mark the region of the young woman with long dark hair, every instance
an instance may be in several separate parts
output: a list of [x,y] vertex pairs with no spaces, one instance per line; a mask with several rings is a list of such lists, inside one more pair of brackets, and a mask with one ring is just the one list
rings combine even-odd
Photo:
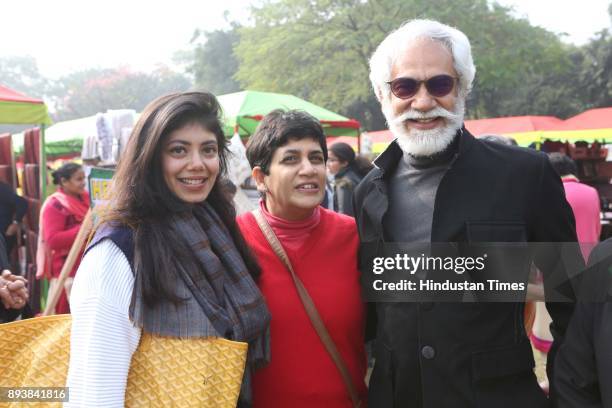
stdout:
[[131,359],[143,333],[180,338],[220,337],[249,343],[247,364],[238,405],[250,403],[250,372],[268,361],[268,342],[269,312],[255,283],[260,271],[237,227],[234,207],[219,181],[226,168],[226,143],[220,120],[221,114],[217,100],[210,93],[190,92],[161,97],[146,107],[134,129],[114,178],[109,207],[101,214],[102,223],[87,250],[74,284],[72,298],[73,318],[70,367],[68,378],[71,404],[75,406],[122,406]]

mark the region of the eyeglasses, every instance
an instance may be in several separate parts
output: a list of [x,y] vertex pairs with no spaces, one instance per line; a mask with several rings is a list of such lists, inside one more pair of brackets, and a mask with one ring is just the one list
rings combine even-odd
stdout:
[[395,96],[401,99],[407,99],[416,95],[422,83],[424,84],[429,94],[435,97],[443,97],[451,93],[455,85],[455,81],[459,79],[448,75],[437,75],[425,80],[417,80],[412,78],[402,77],[398,78],[386,83],[390,85],[391,91]]

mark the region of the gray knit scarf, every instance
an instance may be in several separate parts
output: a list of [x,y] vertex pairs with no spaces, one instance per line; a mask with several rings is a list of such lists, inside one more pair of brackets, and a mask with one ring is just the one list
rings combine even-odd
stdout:
[[193,212],[172,216],[170,223],[177,235],[182,237],[197,259],[198,270],[192,270],[177,259],[177,270],[180,275],[177,280],[175,295],[186,300],[177,304],[167,301],[159,302],[153,307],[146,306],[142,293],[142,272],[138,266],[138,256],[135,257],[135,281],[129,317],[146,332],[173,337],[221,337],[249,343],[247,364],[242,385],[239,406],[251,405],[251,371],[268,363],[270,359],[269,331],[270,315],[262,295],[250,274],[227,229],[212,207],[207,202],[193,207]]

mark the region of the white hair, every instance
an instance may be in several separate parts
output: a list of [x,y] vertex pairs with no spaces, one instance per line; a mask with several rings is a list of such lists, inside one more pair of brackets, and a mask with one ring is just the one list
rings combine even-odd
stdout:
[[388,35],[380,44],[370,59],[370,79],[377,97],[381,100],[385,97],[390,97],[390,88],[387,82],[391,81],[391,71],[396,60],[409,44],[420,38],[427,38],[442,43],[452,54],[454,67],[459,77],[459,95],[465,98],[470,93],[476,70],[473,61],[470,43],[465,34],[454,28],[433,20],[415,19],[405,23],[399,28]]

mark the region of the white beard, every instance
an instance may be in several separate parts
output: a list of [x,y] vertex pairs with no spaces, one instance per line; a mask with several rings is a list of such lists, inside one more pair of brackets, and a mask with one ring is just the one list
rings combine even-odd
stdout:
[[[389,101],[385,99],[382,104],[382,110],[391,131],[396,138],[399,145],[404,152],[414,156],[431,156],[444,150],[453,141],[457,131],[460,129],[463,123],[465,111],[465,98],[458,97],[453,113],[439,106],[427,112],[422,112],[412,109],[409,110],[396,117],[393,112]],[[443,127],[427,130],[412,129],[408,130],[404,125],[405,121],[411,119],[421,119],[434,118],[436,117],[442,117],[446,123]]]

